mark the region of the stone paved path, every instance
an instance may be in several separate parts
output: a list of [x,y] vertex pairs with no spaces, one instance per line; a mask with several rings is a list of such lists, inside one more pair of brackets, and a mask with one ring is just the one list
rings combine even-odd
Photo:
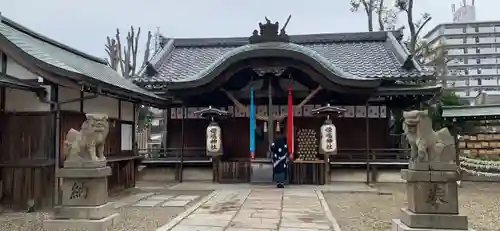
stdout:
[[170,230],[175,231],[261,231],[269,230],[290,231],[313,231],[332,230],[332,226],[327,217],[315,190],[307,189],[287,189],[283,190],[275,189],[227,189],[217,191],[214,197],[211,198],[170,229],[157,229],[164,231]]
[[157,194],[155,195],[148,195],[145,197],[137,201],[137,203],[136,203],[131,206],[138,207],[153,207],[157,206],[166,207],[183,207],[187,205],[191,202],[200,197],[196,195],[180,195],[174,196],[176,195],[162,194]]
[[174,195],[174,193],[166,194],[144,193],[136,193],[138,194],[131,195],[121,199],[115,202],[114,208],[120,208],[124,206],[141,207],[158,207],[156,206],[165,207],[183,207],[189,204],[194,201],[200,197],[199,195]]

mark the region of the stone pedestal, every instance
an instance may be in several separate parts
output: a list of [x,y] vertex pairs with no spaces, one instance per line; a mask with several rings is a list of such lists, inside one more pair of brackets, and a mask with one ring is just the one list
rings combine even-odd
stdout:
[[65,167],[61,169],[57,172],[57,176],[62,178],[62,202],[61,206],[56,207],[54,213],[54,219],[44,221],[43,225],[44,229],[51,230],[63,230],[70,229],[104,231],[108,230],[119,220],[119,214],[114,212],[114,208],[113,203],[108,202],[108,193],[107,176],[111,175],[111,168],[106,165],[106,161],[81,162],[65,162]]
[[456,164],[448,164],[440,163],[435,165],[431,164],[418,164],[410,163],[410,169],[406,170],[402,170],[402,177],[407,183],[407,194],[408,208],[402,208],[400,218],[392,220],[392,231],[430,231],[445,230],[450,231],[469,230],[467,216],[459,215],[458,192],[458,187],[456,182],[458,179],[458,174],[456,171]]

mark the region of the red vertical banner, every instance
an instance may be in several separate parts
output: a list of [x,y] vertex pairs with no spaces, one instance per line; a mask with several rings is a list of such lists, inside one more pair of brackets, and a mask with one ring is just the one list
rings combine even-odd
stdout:
[[288,150],[290,156],[290,160],[293,160],[294,138],[293,119],[294,114],[293,111],[292,88],[291,83],[290,85],[289,83],[288,90],[288,97],[287,114],[288,118],[287,119],[287,135],[286,133]]

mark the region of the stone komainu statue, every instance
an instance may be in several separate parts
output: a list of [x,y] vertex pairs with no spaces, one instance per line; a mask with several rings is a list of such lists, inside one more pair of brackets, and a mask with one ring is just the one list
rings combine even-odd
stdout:
[[72,129],[68,132],[64,142],[63,153],[65,156],[65,161],[105,161],[104,148],[105,140],[108,134],[109,130],[108,118],[107,115],[97,114],[86,114],[86,120],[82,123],[80,131]]
[[403,124],[403,129],[411,147],[411,157],[410,161],[413,161],[417,163],[436,162],[448,162],[456,160],[455,151],[455,142],[453,137],[447,128],[443,128],[436,132],[433,130],[432,121],[428,114],[427,110],[423,111],[413,110],[414,111],[403,112],[404,123]]

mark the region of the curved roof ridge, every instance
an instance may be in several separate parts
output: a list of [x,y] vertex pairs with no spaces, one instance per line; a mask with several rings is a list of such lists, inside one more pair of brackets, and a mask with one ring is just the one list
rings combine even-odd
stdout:
[[[360,32],[338,33],[328,33],[306,34],[290,35],[290,43],[302,44],[309,43],[353,42],[362,41],[364,42],[369,41],[385,41],[389,32],[396,38],[401,36],[401,31],[378,31],[376,32]],[[248,37],[210,37],[206,38],[168,38],[175,40],[174,45],[177,47],[182,47],[186,46],[193,47],[220,46],[242,46],[248,44]]]
[[86,53],[73,48],[59,42],[34,31],[24,26],[23,26],[16,22],[3,16],[0,17],[0,22],[5,24],[10,27],[21,32],[40,40],[58,47],[90,60],[103,64],[108,65],[107,61],[103,59]]

